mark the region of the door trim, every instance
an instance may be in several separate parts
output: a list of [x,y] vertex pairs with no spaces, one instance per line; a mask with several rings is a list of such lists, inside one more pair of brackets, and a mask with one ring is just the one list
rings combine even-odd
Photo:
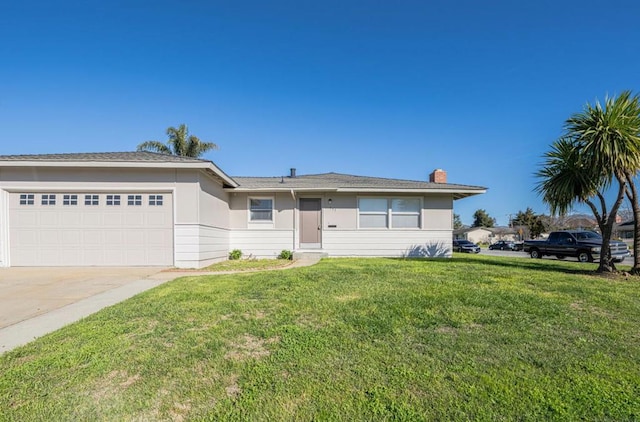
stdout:
[[[311,197],[303,198],[298,198],[299,222],[299,234],[298,238],[299,242],[299,249],[322,249],[322,198],[316,197]],[[310,211],[317,212],[317,216],[318,236],[318,242],[304,242],[303,239],[304,234],[303,219],[303,212]],[[318,210],[306,210],[306,211],[302,209],[302,202],[304,201],[314,202],[318,204]]]

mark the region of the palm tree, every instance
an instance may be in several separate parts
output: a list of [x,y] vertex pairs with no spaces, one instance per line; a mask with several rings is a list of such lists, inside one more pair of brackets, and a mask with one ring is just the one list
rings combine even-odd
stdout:
[[194,135],[190,135],[187,127],[184,123],[177,128],[173,127],[169,127],[166,132],[169,138],[166,144],[159,141],[148,141],[138,144],[137,151],[149,151],[181,156],[191,157],[196,158],[208,151],[218,149],[217,144],[210,142],[204,142]]
[[[587,103],[583,111],[572,116],[565,122],[565,136],[554,143],[551,151],[545,155],[546,161],[542,169],[536,175],[542,179],[536,189],[550,206],[552,213],[565,214],[575,202],[585,203],[590,207],[596,218],[603,237],[603,243],[598,271],[607,272],[616,270],[611,257],[609,244],[617,212],[624,198],[625,190],[640,167],[640,100],[626,91],[614,99],[607,99],[603,108],[598,102],[593,106]],[[617,181],[617,197],[609,210],[602,192],[613,185]]]

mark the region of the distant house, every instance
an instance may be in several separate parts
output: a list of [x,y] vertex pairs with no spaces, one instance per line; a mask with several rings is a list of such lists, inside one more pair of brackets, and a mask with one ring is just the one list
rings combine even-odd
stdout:
[[148,265],[198,268],[226,259],[231,250],[240,249],[245,255],[274,258],[283,250],[332,256],[451,256],[454,200],[487,192],[483,187],[447,183],[446,172],[438,169],[431,174],[429,181],[414,181],[333,173],[297,175],[294,169],[284,177],[230,177],[211,161],[147,152],[122,152],[0,156],[0,266],[119,266]]
[[513,241],[517,239],[517,230],[507,227],[497,227],[493,228],[479,227],[468,227],[454,230],[453,235],[454,239],[461,239],[468,240],[474,243],[493,243],[499,240],[504,240]]
[[614,227],[614,237],[618,238],[622,240],[630,245],[633,243],[634,237],[634,221],[629,221],[618,224]]

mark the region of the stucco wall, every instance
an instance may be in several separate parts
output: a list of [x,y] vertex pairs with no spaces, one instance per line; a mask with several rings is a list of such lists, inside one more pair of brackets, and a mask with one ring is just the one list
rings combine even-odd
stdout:
[[[293,229],[293,221],[294,213],[293,209],[295,204],[294,200],[289,192],[262,192],[253,194],[249,194],[240,192],[229,192],[230,204],[230,229],[248,229],[248,228],[260,230],[275,229],[285,229],[289,230]],[[258,223],[249,221],[249,198],[273,198],[274,203],[273,222],[260,222]]]
[[[358,229],[358,194],[320,193],[300,193],[296,195],[296,202],[287,194],[262,193],[257,195],[242,193],[230,193],[230,210],[231,218],[230,249],[241,249],[245,255],[249,254],[260,257],[275,257],[282,249],[297,250],[299,245],[299,218],[296,205],[295,227],[291,208],[301,198],[322,198],[322,250],[333,256],[451,256],[452,228],[452,210],[453,200],[451,195],[433,195],[419,196],[422,200],[421,229]],[[248,197],[275,197],[274,223],[266,225],[248,223]],[[366,197],[396,198],[403,197],[417,197],[405,195],[366,195]]]

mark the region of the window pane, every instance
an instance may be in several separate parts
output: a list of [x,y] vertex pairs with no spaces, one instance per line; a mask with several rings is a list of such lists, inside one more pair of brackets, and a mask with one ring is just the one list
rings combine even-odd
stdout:
[[359,223],[361,228],[387,228],[387,215],[375,214],[360,214],[360,218]]
[[265,210],[261,211],[251,211],[251,220],[254,221],[271,221],[272,219],[272,211],[270,210]]
[[359,201],[359,208],[360,212],[382,212],[386,213],[388,210],[388,206],[387,199],[383,198],[361,198]]
[[416,213],[420,212],[420,199],[414,198],[412,199],[392,199],[392,212],[416,212]]
[[419,215],[392,215],[392,228],[419,228]]
[[267,210],[265,209],[271,210],[272,208],[272,200],[270,199],[250,199],[250,206],[251,210]]
[[262,199],[250,198],[250,221],[272,221],[273,215],[273,199]]

